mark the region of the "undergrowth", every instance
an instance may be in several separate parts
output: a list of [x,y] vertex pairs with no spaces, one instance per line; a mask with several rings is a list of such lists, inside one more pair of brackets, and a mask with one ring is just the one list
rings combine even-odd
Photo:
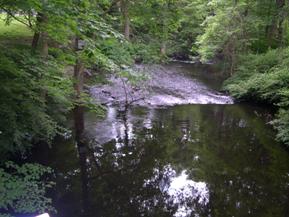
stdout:
[[278,132],[277,139],[289,146],[289,48],[284,49],[278,49],[270,50],[263,54],[252,54],[241,57],[240,64],[235,75],[226,81],[224,85],[224,89],[230,92],[237,100],[252,100],[270,104],[276,106],[280,109],[273,122],[273,125]]

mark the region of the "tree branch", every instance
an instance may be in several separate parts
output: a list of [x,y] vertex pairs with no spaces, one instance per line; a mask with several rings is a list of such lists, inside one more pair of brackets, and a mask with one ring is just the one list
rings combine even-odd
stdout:
[[28,28],[33,29],[33,26],[31,22],[29,20],[28,22],[30,23],[27,23],[22,20],[13,14],[10,10],[0,6],[0,9],[4,11],[10,16],[17,21],[23,24],[28,27]]

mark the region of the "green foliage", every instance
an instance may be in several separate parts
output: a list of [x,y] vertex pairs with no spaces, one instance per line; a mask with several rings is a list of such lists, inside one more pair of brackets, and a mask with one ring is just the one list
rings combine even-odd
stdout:
[[[84,106],[99,114],[103,113],[103,107],[96,105],[83,89],[82,67],[93,74],[105,72],[115,73],[122,78],[124,90],[126,85],[139,86],[146,77],[142,74],[126,69],[135,62],[153,63],[167,60],[167,56],[176,53],[199,54],[202,61],[207,61],[221,54],[232,64],[231,70],[237,68],[237,73],[226,82],[226,88],[232,95],[241,100],[251,99],[274,104],[281,108],[278,117],[273,123],[278,132],[278,139],[289,145],[289,85],[289,49],[269,49],[287,45],[289,32],[287,14],[288,2],[281,6],[274,0],[240,1],[218,0],[151,0],[145,1],[127,0],[121,1],[101,0],[1,0],[0,10],[7,13],[1,16],[0,33],[1,44],[7,44],[7,40],[15,44],[12,38],[28,43],[33,33],[39,33],[43,44],[45,40],[49,46],[49,55],[43,58],[22,50],[8,50],[6,46],[0,48],[0,135],[1,159],[5,160],[7,153],[23,152],[39,141],[51,142],[55,136],[65,131],[62,124],[65,120],[65,116],[73,107]],[[45,173],[50,171],[38,165],[26,164],[21,167],[7,162],[6,169],[0,169],[0,210],[22,213],[31,213],[50,210],[51,201],[45,197],[45,189],[51,187],[51,183],[39,180]],[[126,3],[127,14],[130,27],[130,42],[126,41],[121,33],[123,31],[124,15],[122,2]],[[80,66],[79,77],[76,72],[72,81],[72,66]],[[73,46],[73,42],[76,38],[81,40],[81,48]],[[71,100],[72,96],[76,96],[74,101]],[[74,83],[75,91],[71,90]]]
[[274,104],[281,108],[276,120],[273,123],[278,132],[277,138],[289,146],[288,134],[289,130],[289,119],[287,114],[289,106],[289,48],[281,49],[269,50],[267,53],[258,55],[254,54],[244,56],[236,74],[225,82],[225,90],[229,91],[234,97],[240,100],[251,100]]
[[62,129],[59,124],[64,118],[63,114],[69,111],[71,107],[71,103],[69,98],[71,94],[72,84],[69,79],[62,74],[61,65],[52,59],[46,60],[40,58],[32,55],[28,52],[17,50],[8,51],[2,48],[0,52],[0,79],[2,83],[0,89],[0,111],[1,109],[0,120],[1,124],[0,129],[1,134],[0,141],[2,158],[7,152],[11,153],[20,151],[24,152],[26,148],[30,147],[32,142],[42,140],[47,141],[51,141],[57,133],[61,133]]
[[197,38],[197,50],[203,62],[210,60],[216,57],[221,57],[230,64],[230,74],[232,77],[225,82],[225,90],[229,91],[233,96],[239,100],[251,100],[273,104],[283,109],[279,114],[276,121],[274,121],[274,125],[278,132],[278,139],[284,142],[288,145],[288,119],[283,110],[288,110],[289,101],[288,96],[289,75],[288,70],[289,56],[288,41],[286,37],[288,34],[288,14],[284,11],[288,10],[288,2],[282,1],[265,0],[250,1],[242,0],[238,1],[218,0],[202,1],[203,5],[208,5],[207,10],[205,10],[205,19],[202,24],[203,28],[202,32]]
[[55,212],[55,210],[51,205],[52,201],[45,196],[47,189],[51,188],[55,184],[52,182],[43,180],[43,176],[53,173],[51,169],[37,164],[25,164],[21,166],[15,164],[11,162],[6,162],[5,167],[0,169],[0,216],[11,216],[6,213],[16,214],[37,214],[49,211],[50,212]]
[[[142,61],[146,63],[164,61],[162,60],[166,59],[165,55],[161,53],[161,48],[165,46],[168,47],[168,45],[175,41],[176,33],[180,27],[181,18],[183,6],[189,3],[183,0],[179,1],[173,0],[151,0],[142,2],[140,1],[130,1],[129,8],[129,12],[131,27],[132,35],[131,39],[132,45],[134,51],[133,55],[138,62]],[[121,32],[123,23],[120,24],[122,25],[118,27]]]
[[203,26],[201,25],[205,20],[208,13],[207,1],[201,0],[197,0],[195,1],[187,1],[187,3],[183,8],[183,13],[181,19],[181,26],[178,30],[177,34],[175,38],[180,47],[180,51],[185,51],[189,54],[197,55],[197,51],[196,53],[197,48],[196,43],[197,37],[203,33]]
[[256,55],[253,54],[244,56],[242,59],[235,75],[228,80],[225,84],[225,89],[229,91],[233,96],[239,99],[244,99],[253,98],[258,100],[267,102],[272,103],[277,103],[281,102],[284,98],[284,89],[288,86],[289,82],[288,65],[289,60],[288,49],[279,49],[275,50],[271,50],[264,54]]
[[221,1],[213,0],[207,4],[208,7],[206,19],[202,24],[203,28],[203,33],[198,36],[197,42],[198,48],[197,50],[201,57],[201,60],[205,62],[221,54],[231,65],[233,70],[237,64],[239,55],[248,52],[248,50],[255,52],[265,52],[270,48],[276,48],[282,44],[285,45],[287,40],[283,37],[282,32],[287,32],[286,23],[287,18],[284,12],[288,6],[284,0],[284,5],[279,1],[268,0],[262,1],[248,1],[244,0],[238,1],[229,1],[225,0]]
[[198,52],[201,56],[201,60],[205,62],[214,58],[217,53],[223,52],[227,57],[233,53],[245,48],[249,44],[248,33],[248,29],[254,29],[250,28],[252,24],[256,25],[256,21],[251,17],[245,16],[248,5],[245,1],[238,1],[238,3],[231,1],[211,1],[209,4],[210,10],[214,12],[213,15],[208,15],[206,19],[202,25],[204,26],[204,33],[199,36],[197,40],[197,44],[199,47]]
[[73,105],[74,107],[79,106],[86,108],[88,110],[93,113],[97,116],[100,117],[104,117],[106,109],[104,106],[99,104],[93,100],[93,99],[88,93],[84,92],[83,92],[80,97],[80,99],[77,99],[73,101]]
[[136,42],[133,46],[134,54],[133,52],[134,59],[138,61],[138,62],[147,63],[158,63],[162,61],[163,59],[160,54],[160,50],[159,45],[154,43],[146,44],[143,42]]
[[118,73],[118,77],[126,79],[132,86],[136,86],[141,84],[140,83],[148,79],[148,78],[147,74],[143,71],[137,71],[133,69],[125,69],[127,70],[123,70]]
[[99,48],[100,48],[102,53],[104,53],[107,58],[108,58],[113,62],[118,65],[131,65],[133,64],[132,53],[131,55],[132,50],[131,45],[130,46],[129,42],[123,41],[118,41],[118,40],[114,38],[110,38],[106,40],[104,40],[99,44]]
[[[274,127],[278,132],[277,134],[277,138],[280,142],[281,141],[288,146],[289,146],[289,110],[288,108],[286,109],[280,109],[280,110],[276,118],[272,123]],[[288,104],[288,101],[287,102]]]
[[5,40],[6,44],[7,42],[7,40],[23,38],[28,38],[32,36],[32,34],[31,30],[19,22],[18,21],[14,21],[7,25],[4,19],[5,17],[2,15],[0,15],[0,40]]

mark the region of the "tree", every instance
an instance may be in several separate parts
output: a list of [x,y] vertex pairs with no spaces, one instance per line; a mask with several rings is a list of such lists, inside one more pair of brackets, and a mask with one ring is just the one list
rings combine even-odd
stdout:
[[120,0],[120,6],[123,18],[124,28],[124,35],[125,37],[129,42],[130,38],[130,25],[129,8],[129,0]]

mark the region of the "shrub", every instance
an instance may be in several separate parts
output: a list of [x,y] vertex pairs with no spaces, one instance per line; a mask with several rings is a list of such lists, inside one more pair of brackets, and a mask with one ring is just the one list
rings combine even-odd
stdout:
[[11,162],[7,162],[4,168],[0,168],[0,216],[10,217],[11,215],[6,213],[17,214],[37,214],[49,211],[51,212],[55,212],[55,209],[51,205],[52,201],[45,196],[47,189],[51,188],[55,184],[52,182],[43,180],[43,176],[51,173],[53,171],[49,168],[45,167],[38,164],[25,164],[21,166],[15,164]]
[[30,147],[33,142],[41,140],[47,141],[51,141],[57,133],[62,133],[61,121],[65,119],[64,113],[68,112],[71,107],[70,95],[72,92],[72,82],[62,74],[61,65],[54,59],[45,60],[24,51],[19,50],[9,51],[5,49],[0,49],[0,77],[1,81],[0,92],[0,135],[1,158],[6,157],[7,153],[19,152],[23,152]]
[[270,50],[264,54],[251,54],[241,58],[241,62],[235,75],[229,79],[224,84],[224,89],[228,91],[236,98],[240,100],[248,100],[253,99],[258,101],[272,104],[279,107],[280,109],[275,121],[273,121],[275,129],[277,129],[278,133],[277,138],[289,146],[289,115],[284,111],[288,111],[289,105],[289,48],[281,49]]

